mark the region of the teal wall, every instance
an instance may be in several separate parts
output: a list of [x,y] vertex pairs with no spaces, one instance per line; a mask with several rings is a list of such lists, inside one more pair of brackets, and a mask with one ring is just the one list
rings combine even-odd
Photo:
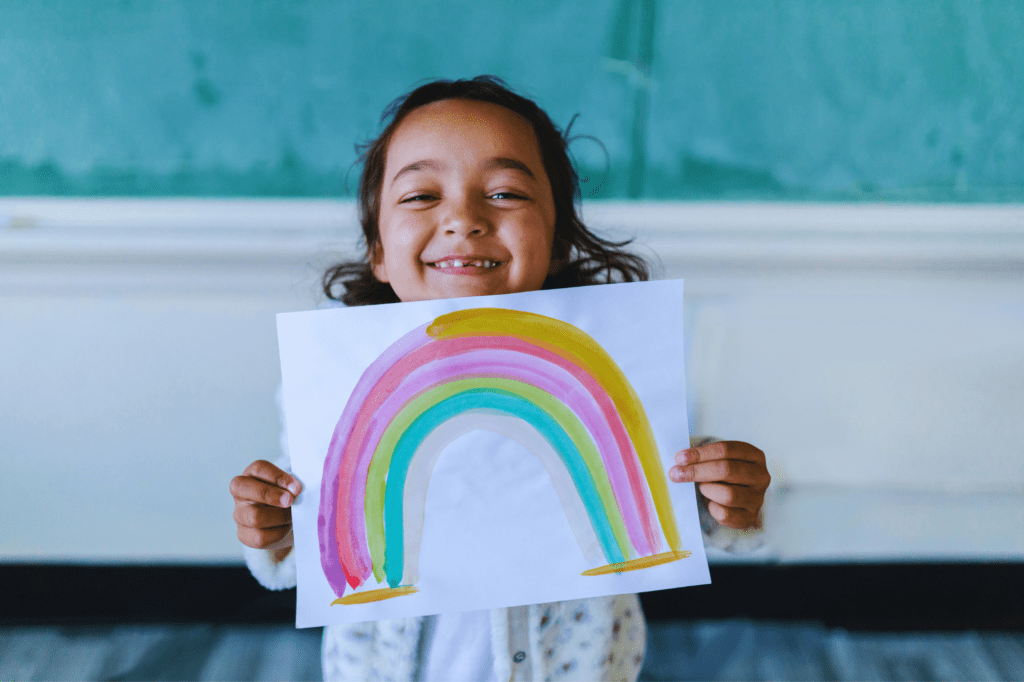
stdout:
[[225,0],[197,1],[0,0],[0,195],[345,196],[355,189],[353,144],[374,134],[383,105],[423,79],[494,73],[537,99],[562,126],[579,113],[573,132],[596,136],[608,151],[609,173],[600,146],[583,138],[572,146],[586,179],[585,198],[955,201],[1024,201],[1024,3],[959,0],[725,2],[718,0],[469,1],[392,0],[388,3]]

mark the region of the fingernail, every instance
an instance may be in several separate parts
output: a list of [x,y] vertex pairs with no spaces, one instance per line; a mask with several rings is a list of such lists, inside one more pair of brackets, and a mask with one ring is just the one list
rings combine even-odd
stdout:
[[297,495],[299,491],[300,486],[297,480],[292,480],[286,487],[292,494]]
[[684,482],[689,480],[689,473],[685,467],[675,466],[669,470],[669,476],[672,481],[677,482]]
[[292,497],[286,493],[281,495],[280,500],[281,506],[286,507],[290,505]]
[[697,458],[696,452],[692,449],[686,449],[682,451],[682,455],[683,463],[689,464],[695,462]]
[[677,481],[682,482],[693,481],[693,469],[689,467],[680,467],[678,471]]

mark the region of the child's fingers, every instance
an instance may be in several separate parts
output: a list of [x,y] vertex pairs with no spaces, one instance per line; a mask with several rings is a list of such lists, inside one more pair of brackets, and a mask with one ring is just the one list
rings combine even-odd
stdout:
[[233,518],[238,525],[253,528],[265,529],[291,525],[291,510],[254,503],[242,502],[236,502]]
[[759,511],[764,502],[764,492],[750,487],[729,485],[718,483],[700,483],[699,488],[700,493],[709,500],[715,502],[724,507],[735,509],[742,509],[754,512]]
[[230,484],[230,492],[236,501],[259,503],[276,507],[289,507],[294,499],[293,495],[285,489],[259,479],[244,475],[233,478]]
[[764,465],[766,461],[763,451],[748,443],[737,441],[718,441],[701,446],[685,449],[676,453],[675,460],[678,465],[685,465],[722,459],[748,461]]
[[273,464],[265,460],[257,460],[248,466],[242,475],[258,479],[289,491],[294,495],[298,495],[302,488],[301,482],[292,475]]
[[692,481],[699,484],[699,491],[708,501],[708,511],[723,526],[740,529],[759,526],[759,513],[764,501],[764,494],[771,480],[763,451],[749,444],[737,441],[721,441],[679,451],[675,456],[676,465],[669,469],[669,478],[675,482]]
[[747,486],[757,489],[763,490],[767,488],[771,478],[763,465],[759,465],[753,462],[734,460],[713,460],[684,466],[676,465],[669,469],[669,478],[676,482],[692,481],[701,483],[708,482],[721,482],[733,485]]
[[708,511],[721,525],[738,529],[746,529],[760,527],[760,521],[757,512],[744,509],[723,506],[714,501],[709,500],[708,505]]
[[284,526],[276,528],[262,529],[243,526],[238,526],[237,537],[244,544],[250,547],[258,549],[273,549],[277,545],[288,539],[291,532],[291,526]]

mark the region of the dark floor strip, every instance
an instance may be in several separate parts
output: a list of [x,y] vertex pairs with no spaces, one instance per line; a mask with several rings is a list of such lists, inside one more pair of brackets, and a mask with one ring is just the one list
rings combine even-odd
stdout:
[[[641,597],[648,621],[738,618],[778,621],[812,621],[853,630],[1024,630],[1024,563],[924,564],[780,565],[742,565],[712,566],[712,585],[645,593]],[[0,625],[179,623],[256,624],[294,622],[295,591],[270,592],[259,586],[244,567],[18,565],[0,565],[0,584],[7,586],[0,615]]]

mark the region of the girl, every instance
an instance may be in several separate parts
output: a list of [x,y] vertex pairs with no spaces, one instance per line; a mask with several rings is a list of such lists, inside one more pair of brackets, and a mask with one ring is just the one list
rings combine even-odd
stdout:
[[[326,296],[349,306],[503,293],[647,279],[648,269],[642,259],[591,233],[578,218],[579,182],[567,152],[567,139],[535,103],[509,90],[498,78],[480,77],[465,81],[434,81],[393,102],[385,111],[383,133],[365,148],[360,186],[360,217],[367,249],[365,261],[338,264],[327,271],[323,279]],[[322,654],[325,679],[461,680],[636,679],[643,659],[645,630],[636,594],[476,612],[325,627]],[[247,563],[260,582],[274,590],[295,585],[290,505],[303,486],[288,473],[286,456],[279,466],[257,460],[231,482],[239,538],[246,546]],[[669,473],[670,480],[698,482],[707,523],[739,529],[756,527],[769,477],[761,450],[741,442],[714,442],[678,452]]]

